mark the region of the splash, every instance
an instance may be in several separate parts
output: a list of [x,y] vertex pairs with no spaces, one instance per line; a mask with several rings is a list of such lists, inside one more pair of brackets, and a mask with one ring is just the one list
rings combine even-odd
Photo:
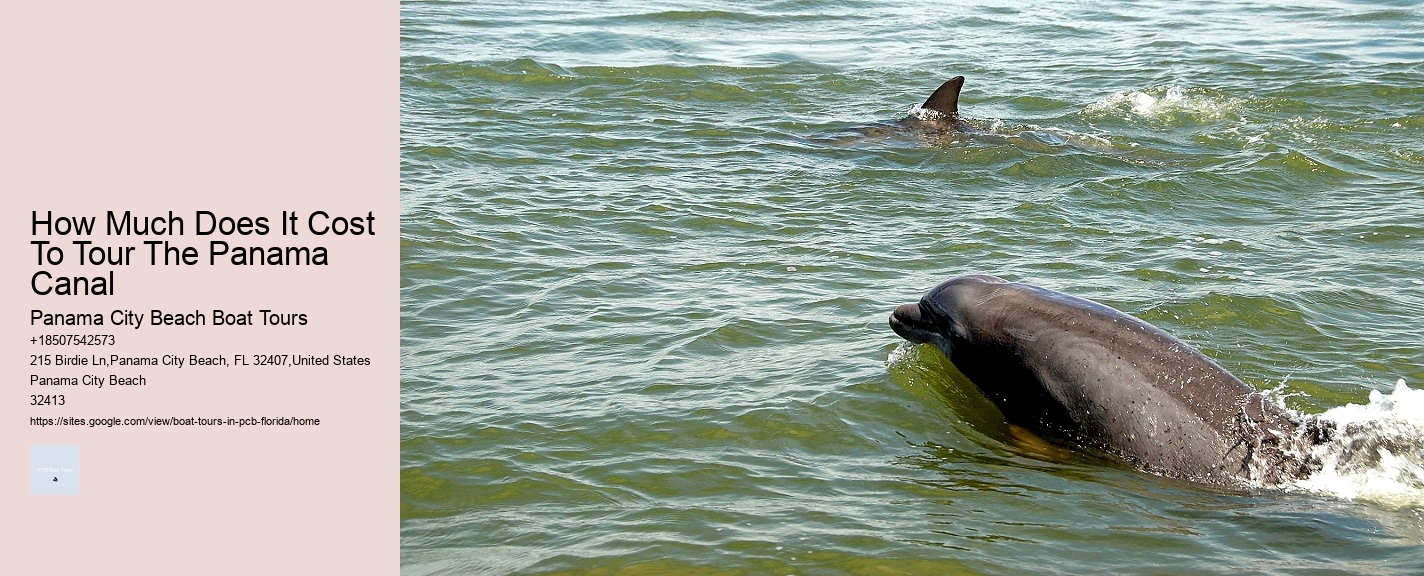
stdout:
[[1337,432],[1334,438],[1313,448],[1311,453],[1324,465],[1320,471],[1294,483],[1295,488],[1351,499],[1367,500],[1393,507],[1424,507],[1424,390],[1410,389],[1401,378],[1390,394],[1371,391],[1367,405],[1350,404],[1332,409],[1318,416],[1323,421],[1334,422]]
[[907,117],[927,122],[943,122],[951,120],[950,116],[937,110],[924,108],[919,104],[914,104],[907,112]]
[[916,346],[905,342],[899,342],[891,351],[886,360],[886,365],[893,368],[903,366],[914,360],[914,355]]
[[1204,93],[1199,90],[1188,91],[1178,85],[1137,91],[1118,92],[1089,106],[1086,111],[1095,115],[1114,115],[1126,113],[1138,117],[1153,120],[1210,121],[1234,116],[1234,110],[1239,106],[1236,100]]
[[1179,86],[1173,86],[1168,88],[1165,94],[1160,98],[1141,92],[1132,92],[1124,95],[1132,105],[1132,112],[1140,116],[1153,116],[1170,107],[1181,107],[1184,102],[1184,92]]

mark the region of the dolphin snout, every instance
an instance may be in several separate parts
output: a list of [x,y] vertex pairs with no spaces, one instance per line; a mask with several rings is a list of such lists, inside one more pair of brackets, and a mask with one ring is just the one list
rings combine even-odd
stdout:
[[917,337],[917,332],[923,329],[923,322],[920,305],[916,303],[899,305],[892,313],[889,319],[890,327],[899,335],[909,341],[921,344],[925,339]]

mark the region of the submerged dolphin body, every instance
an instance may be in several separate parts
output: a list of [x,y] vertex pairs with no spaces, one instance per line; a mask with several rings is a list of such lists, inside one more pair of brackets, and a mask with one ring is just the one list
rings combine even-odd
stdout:
[[898,306],[889,319],[893,331],[913,343],[932,343],[1002,411],[1006,419],[1047,437],[1109,452],[1159,474],[1226,485],[1275,485],[1303,478],[1321,467],[1305,448],[1328,439],[1333,429],[1316,420],[1297,416],[1264,397],[1187,344],[1156,327],[1107,306],[1035,286],[1008,282],[986,274],[955,277],[932,289],[917,303]]

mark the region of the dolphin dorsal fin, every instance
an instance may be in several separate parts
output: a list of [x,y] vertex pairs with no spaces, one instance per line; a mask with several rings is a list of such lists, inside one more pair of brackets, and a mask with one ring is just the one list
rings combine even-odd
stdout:
[[958,101],[960,92],[965,80],[964,76],[956,76],[943,83],[924,103],[921,108],[936,111],[952,117],[958,117]]

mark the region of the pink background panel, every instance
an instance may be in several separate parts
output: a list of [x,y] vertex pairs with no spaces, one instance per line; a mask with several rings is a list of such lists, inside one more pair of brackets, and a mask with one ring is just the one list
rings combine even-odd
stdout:
[[[0,391],[0,485],[6,541],[0,573],[296,574],[393,574],[399,572],[399,340],[398,5],[394,2],[80,2],[6,4],[0,11],[0,127],[0,221],[4,221],[2,292],[5,382]],[[42,267],[57,275],[90,275],[115,270],[115,296],[35,296],[28,285],[37,267],[30,232],[31,211],[99,218],[95,244],[138,246],[131,266],[79,267],[69,237],[48,238],[67,251],[64,265]],[[30,354],[123,354],[127,356],[270,354],[358,355],[371,358],[371,367],[31,368]],[[242,246],[326,246],[331,264],[323,267],[238,267],[206,264],[209,237],[196,236],[195,210],[269,219],[270,235],[220,238]],[[318,417],[318,427],[41,427],[28,425],[31,415],[85,417]],[[27,483],[28,447],[33,444],[81,445],[82,493],[77,496],[30,496]],[[297,327],[148,327],[148,311],[190,312],[245,311],[306,313],[309,325]],[[281,210],[376,216],[373,236],[279,236]],[[144,374],[144,388],[67,388],[64,407],[30,407],[33,375]],[[154,238],[103,236],[106,210],[153,216],[171,211],[185,220],[186,235]],[[130,309],[145,314],[145,327],[48,329],[28,324],[31,309],[75,314]],[[204,263],[189,268],[148,266],[146,238],[198,247]],[[116,334],[114,347],[36,347],[28,339],[43,333]]]

